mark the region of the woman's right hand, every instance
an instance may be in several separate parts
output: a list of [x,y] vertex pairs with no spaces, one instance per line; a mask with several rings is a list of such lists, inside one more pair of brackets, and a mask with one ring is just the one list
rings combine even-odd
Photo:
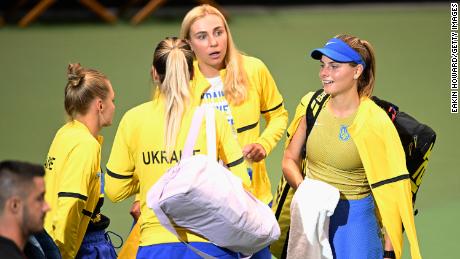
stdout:
[[130,212],[131,215],[136,222],[137,222],[139,218],[141,213],[140,208],[140,201],[134,201],[131,207]]

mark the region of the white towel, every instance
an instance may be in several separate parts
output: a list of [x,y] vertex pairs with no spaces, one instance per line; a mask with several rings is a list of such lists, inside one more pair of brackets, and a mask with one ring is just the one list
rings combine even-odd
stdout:
[[338,189],[328,184],[321,181],[306,178],[299,186],[293,197],[291,205],[291,221],[287,254],[287,259],[298,259],[303,258],[320,259],[334,259],[329,241],[329,221],[330,217],[334,212],[340,197]]

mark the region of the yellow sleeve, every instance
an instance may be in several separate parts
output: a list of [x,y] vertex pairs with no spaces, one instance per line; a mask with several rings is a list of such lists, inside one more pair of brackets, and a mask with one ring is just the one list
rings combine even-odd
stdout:
[[82,212],[85,207],[85,201],[75,198],[58,198],[58,208],[54,208],[59,210],[58,215],[59,219],[55,221],[53,225],[56,229],[54,232],[55,242],[58,247],[63,258],[75,258],[83,239],[84,235],[79,236],[79,229],[83,226],[86,230],[90,217],[82,215]]
[[[412,258],[421,258],[419,246],[416,232],[412,200],[412,193],[409,179],[404,179],[382,187],[390,187],[388,188],[383,188],[379,191],[389,191],[386,196],[381,194],[382,200],[396,203],[395,210],[390,213],[386,213],[382,219],[383,223],[386,228],[398,258],[401,254],[403,241],[401,236],[402,231],[401,226],[403,226],[410,245],[411,255]],[[396,129],[393,124],[389,119],[385,117],[385,121],[381,120],[382,126],[379,130],[383,130],[383,140],[385,143],[386,158],[388,163],[391,168],[391,172],[397,177],[408,173],[406,165],[404,149]],[[387,195],[391,192],[394,195]]]
[[384,111],[369,100],[364,100],[361,103],[353,125],[349,130],[352,137],[358,149],[374,198],[383,225],[390,238],[397,259],[401,258],[403,245],[403,232],[402,227],[404,227],[410,246],[412,258],[421,258],[416,232],[413,213],[411,188],[405,160],[404,150],[397,132],[393,124]]
[[244,160],[241,147],[240,147],[236,138],[232,131],[231,127],[228,123],[223,113],[217,110],[216,109],[215,116],[216,120],[216,124],[217,152],[220,159],[224,162],[231,172],[242,179],[243,185],[248,189],[251,183]]
[[53,222],[55,241],[61,253],[63,258],[75,258],[81,244],[85,232],[89,222],[90,217],[83,214],[89,214],[93,212],[85,210],[88,197],[88,189],[91,180],[97,178],[92,174],[98,171],[99,167],[98,163],[99,149],[90,143],[81,143],[72,150],[67,159],[63,168],[60,186],[58,188],[58,197],[57,208],[51,208],[57,212]]
[[263,62],[260,61],[258,72],[260,88],[260,112],[264,117],[266,122],[266,126],[256,142],[263,146],[268,155],[282,137],[286,128],[288,120],[288,113],[284,106],[283,99],[270,72]]
[[129,122],[126,115],[122,118],[115,137],[107,166],[107,174],[105,180],[105,193],[109,199],[115,202],[121,201],[139,192],[139,185],[138,178],[135,174],[135,162],[129,146],[130,141]]

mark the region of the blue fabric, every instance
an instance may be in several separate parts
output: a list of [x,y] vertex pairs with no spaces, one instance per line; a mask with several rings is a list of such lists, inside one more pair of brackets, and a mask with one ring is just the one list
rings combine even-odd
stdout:
[[[140,246],[136,258],[139,259],[155,259],[159,258],[164,259],[201,259],[201,257],[194,252],[184,244],[179,242],[177,243],[168,243],[146,246]],[[240,258],[239,254],[231,251],[227,249],[219,247],[211,243],[201,242],[190,242],[189,244],[203,252],[214,257],[222,259],[238,259]]]
[[77,254],[76,258],[81,259],[116,259],[117,257],[115,250],[112,244],[107,237],[104,230],[88,232],[85,235],[79,250]]
[[247,168],[248,174],[249,175],[251,182],[252,180],[253,172],[251,168]]
[[334,257],[335,259],[379,259],[383,258],[383,248],[381,238],[380,230],[375,213],[374,198],[370,195],[368,197],[358,200],[340,200],[330,220],[329,238]]
[[362,58],[360,54],[352,48],[345,42],[340,39],[336,38],[332,38],[327,42],[323,48],[318,48],[314,50],[310,54],[312,58],[319,60],[321,59],[323,55],[324,55],[337,62],[352,62],[363,65],[364,68],[366,65]]
[[[105,179],[105,173],[101,170],[103,169],[101,169],[100,176],[100,194],[104,195]],[[101,168],[102,168],[103,167],[99,167]]]

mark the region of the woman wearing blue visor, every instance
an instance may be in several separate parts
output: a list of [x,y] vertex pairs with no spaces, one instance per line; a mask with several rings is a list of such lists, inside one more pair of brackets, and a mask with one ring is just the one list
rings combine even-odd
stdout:
[[292,188],[296,189],[304,179],[300,168],[303,146],[306,145],[306,168],[304,174],[309,178],[323,181],[337,188],[340,193],[340,199],[329,224],[329,239],[334,258],[402,258],[403,226],[409,241],[412,258],[421,258],[415,228],[409,180],[407,174],[404,151],[395,127],[385,112],[370,99],[375,84],[375,57],[373,48],[369,42],[350,35],[338,35],[327,42],[323,47],[311,51],[311,57],[321,62],[319,76],[328,99],[318,114],[314,125],[306,125],[306,109],[314,93],[309,93],[303,97],[296,111],[295,116],[288,129],[288,139],[283,159],[283,174]]

